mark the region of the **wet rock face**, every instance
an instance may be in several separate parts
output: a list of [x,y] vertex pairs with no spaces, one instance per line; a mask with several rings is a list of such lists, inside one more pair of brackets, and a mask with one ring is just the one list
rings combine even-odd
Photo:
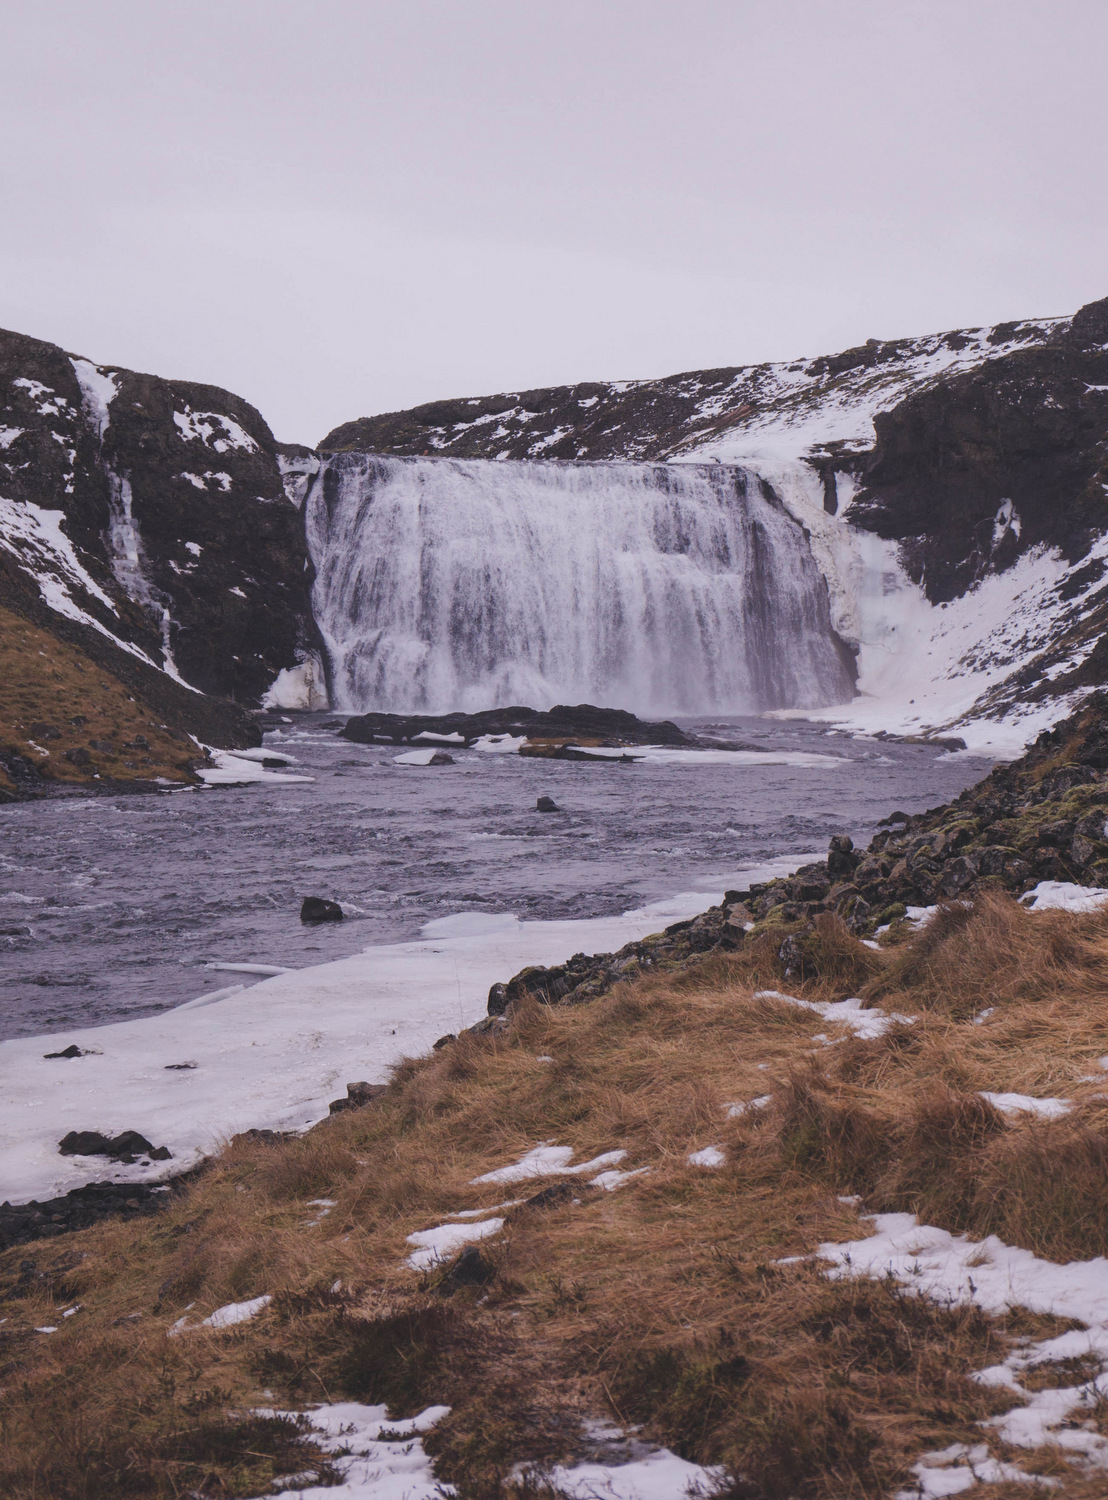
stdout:
[[850,517],[854,523],[901,542],[904,563],[935,603],[959,596],[987,571],[1005,569],[1030,547],[1043,543],[1059,547],[1071,563],[1081,558],[1104,525],[1104,482],[1108,480],[1108,334],[1108,301],[1088,305],[1047,345],[1016,350],[973,371],[938,382],[875,418],[877,440]]

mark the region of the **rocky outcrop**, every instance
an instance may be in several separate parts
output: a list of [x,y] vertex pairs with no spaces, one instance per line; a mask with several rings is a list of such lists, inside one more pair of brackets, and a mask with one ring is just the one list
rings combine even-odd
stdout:
[[1107,299],[1087,306],[1045,343],[1015,350],[968,373],[946,378],[875,417],[876,443],[862,475],[862,488],[851,509],[851,522],[901,542],[902,562],[935,603],[964,594],[986,571],[1002,571],[1021,554],[1041,543],[1058,548],[1071,564],[1083,557],[1108,524],[1108,304]]
[[403,744],[418,740],[433,744],[435,738],[468,745],[485,736],[525,736],[530,740],[551,742],[578,739],[593,745],[693,745],[697,743],[670,721],[644,722],[628,711],[581,704],[575,706],[557,705],[546,712],[518,706],[469,714],[409,715],[374,713],[352,716],[340,731],[341,737],[356,743],[378,742]]
[[279,450],[263,418],[248,402],[217,388],[99,366],[43,341],[0,331],[0,603],[41,618],[84,625],[121,655],[146,662],[208,694],[254,704],[282,668],[290,667],[314,642],[308,595],[310,580],[300,515],[286,492],[284,468],[307,462],[296,450]]

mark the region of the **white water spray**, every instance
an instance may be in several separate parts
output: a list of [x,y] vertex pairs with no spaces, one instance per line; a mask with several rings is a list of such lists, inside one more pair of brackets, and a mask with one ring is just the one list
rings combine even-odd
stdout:
[[811,554],[805,531],[754,472],[733,466],[467,461],[337,454],[326,461],[306,500],[306,532],[315,569],[314,614],[328,652],[333,705],[342,710],[473,710],[516,702],[538,707],[585,700],[648,714],[736,713],[843,702],[853,695],[852,675],[830,624],[826,584]]

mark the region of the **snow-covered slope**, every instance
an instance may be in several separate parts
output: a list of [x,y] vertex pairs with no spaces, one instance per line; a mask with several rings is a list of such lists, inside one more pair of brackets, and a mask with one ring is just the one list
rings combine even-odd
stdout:
[[692,459],[744,463],[751,459],[809,457],[836,462],[873,446],[873,416],[945,375],[972,369],[1021,348],[1039,346],[1068,325],[1067,319],[1046,319],[866,344],[833,356],[679,374],[656,380],[601,382],[436,402],[407,411],[356,420],[334,429],[318,445],[322,451],[362,450],[408,455],[511,459]]

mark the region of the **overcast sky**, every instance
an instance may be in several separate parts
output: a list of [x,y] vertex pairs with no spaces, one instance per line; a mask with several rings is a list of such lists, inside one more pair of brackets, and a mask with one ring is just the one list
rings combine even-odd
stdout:
[[1108,292],[1108,2],[1099,0],[315,0],[6,0],[0,12],[0,323],[107,362],[227,386],[258,405],[279,437],[312,443],[341,420],[445,397],[588,379],[640,377],[838,349],[865,340],[1068,311]]

